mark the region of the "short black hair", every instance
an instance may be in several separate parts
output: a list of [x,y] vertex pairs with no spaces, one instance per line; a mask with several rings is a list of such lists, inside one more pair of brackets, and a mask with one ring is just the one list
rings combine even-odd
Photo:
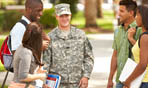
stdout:
[[137,7],[137,10],[140,14],[142,18],[142,23],[148,32],[148,16],[147,18],[148,14],[148,6],[144,5],[141,5]]
[[137,4],[136,1],[130,0],[121,0],[119,3],[119,5],[124,5],[128,11],[133,11],[134,13],[134,18],[136,15]]
[[43,5],[42,1],[40,0],[26,0],[25,4],[25,8],[30,8],[34,9],[36,6],[36,4],[42,4]]

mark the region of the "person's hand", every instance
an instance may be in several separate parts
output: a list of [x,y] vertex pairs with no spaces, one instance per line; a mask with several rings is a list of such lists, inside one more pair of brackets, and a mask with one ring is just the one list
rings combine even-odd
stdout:
[[136,28],[132,28],[128,29],[128,38],[129,40],[133,39],[134,36],[136,32]]
[[88,88],[88,78],[86,77],[82,77],[79,84],[80,88]]
[[123,86],[124,84],[123,88],[130,88],[130,82],[126,81],[124,83],[123,81]]
[[43,41],[43,45],[42,46],[43,50],[47,49],[50,41],[44,40]]
[[48,72],[46,70],[42,70],[42,66],[39,66],[39,67],[36,72],[37,74],[42,73]]
[[113,84],[114,85],[112,80],[108,80],[107,88],[113,88]]
[[123,88],[128,88],[130,87],[123,86]]
[[47,84],[43,84],[43,88],[49,88],[51,87],[47,87],[49,86]]

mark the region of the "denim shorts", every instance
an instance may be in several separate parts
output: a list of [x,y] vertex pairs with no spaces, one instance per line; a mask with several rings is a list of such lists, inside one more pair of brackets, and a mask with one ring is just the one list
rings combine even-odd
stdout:
[[[142,88],[148,88],[148,82],[142,82],[141,86],[139,87]],[[116,86],[116,88],[123,88],[124,85],[121,83],[117,83]]]
[[119,82],[119,83],[116,84],[116,88],[123,88],[124,85],[123,84]]
[[142,82],[141,86],[139,87],[142,88],[148,88],[148,82]]

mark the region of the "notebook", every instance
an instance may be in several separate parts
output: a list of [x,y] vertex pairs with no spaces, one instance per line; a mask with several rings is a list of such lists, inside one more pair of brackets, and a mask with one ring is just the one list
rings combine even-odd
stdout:
[[[125,65],[119,78],[120,81],[123,82],[127,79],[134,70],[136,68],[137,64],[136,62],[129,58],[128,59]],[[130,86],[130,88],[139,88],[141,84],[143,79],[146,72],[146,69],[142,74],[133,81],[132,82]]]
[[48,75],[48,76],[46,80],[46,85],[47,83],[48,87],[53,88],[59,88],[60,80],[61,82],[61,77],[59,75],[49,74]]

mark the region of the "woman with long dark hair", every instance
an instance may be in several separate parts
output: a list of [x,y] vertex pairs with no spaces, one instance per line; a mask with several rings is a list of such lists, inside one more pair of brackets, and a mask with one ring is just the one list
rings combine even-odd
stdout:
[[43,64],[41,62],[42,43],[42,29],[40,25],[34,22],[33,22],[29,24],[28,23],[27,29],[25,33],[22,41],[22,45],[20,45],[18,49],[16,51],[14,55],[13,65],[14,69],[14,75],[13,82],[16,83],[25,84],[26,87],[24,88],[28,87],[27,88],[31,85],[35,85],[35,80],[38,79],[44,80],[46,76],[45,73],[45,71],[37,71],[36,75],[34,72],[35,70],[38,66],[43,66]]
[[138,64],[135,69],[132,73],[127,79],[124,83],[124,88],[129,88],[132,81],[136,79],[139,76],[146,70],[146,73],[142,81],[142,83],[140,87],[141,88],[148,88],[148,6],[143,5],[143,6],[141,5],[139,6],[138,6],[136,18],[137,25],[140,27],[142,27],[142,32],[143,32],[140,37],[139,39],[133,47],[132,50],[134,57],[135,60]]

